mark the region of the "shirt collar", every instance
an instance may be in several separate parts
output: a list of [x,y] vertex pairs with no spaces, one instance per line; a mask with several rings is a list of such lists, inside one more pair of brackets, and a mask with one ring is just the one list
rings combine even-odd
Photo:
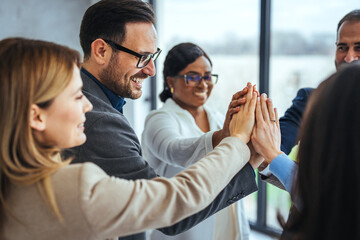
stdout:
[[95,83],[99,85],[99,86],[103,91],[108,98],[113,107],[120,112],[123,113],[123,107],[126,103],[125,99],[123,97],[119,96],[114,93],[98,80],[90,73],[84,68],[82,66],[81,71],[94,81]]

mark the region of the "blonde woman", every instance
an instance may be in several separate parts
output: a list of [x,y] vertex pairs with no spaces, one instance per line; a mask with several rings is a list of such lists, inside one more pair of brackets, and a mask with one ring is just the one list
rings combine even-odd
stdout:
[[72,147],[82,144],[87,140],[84,131],[85,113],[92,109],[92,105],[82,93],[82,83],[79,71],[79,54],[74,50],[48,42],[15,38],[0,40],[0,126],[1,147],[0,151],[1,209],[0,239],[110,239],[142,231],[146,229],[168,226],[206,207],[232,178],[249,160],[250,154],[247,144],[254,125],[254,113],[256,98],[251,85],[246,97],[246,104],[242,105],[238,114],[234,115],[230,125],[230,137],[226,138],[208,155],[186,170],[169,179],[161,178],[131,181],[109,177],[98,167],[91,163],[69,165],[69,161],[62,161],[59,153],[61,149]]

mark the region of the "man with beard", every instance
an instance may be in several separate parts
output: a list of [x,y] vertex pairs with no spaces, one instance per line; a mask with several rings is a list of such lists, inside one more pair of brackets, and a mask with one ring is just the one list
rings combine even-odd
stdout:
[[[85,131],[88,140],[84,145],[74,148],[72,152],[75,157],[73,163],[90,161],[98,165],[109,175],[129,179],[149,179],[157,176],[155,172],[142,157],[141,148],[138,138],[123,113],[124,98],[138,99],[142,93],[142,83],[147,77],[156,75],[154,62],[161,51],[156,45],[157,36],[154,26],[154,13],[148,4],[139,0],[103,0],[88,8],[83,17],[80,32],[80,40],[84,55],[84,62],[82,66],[81,73],[84,85],[83,92],[93,105],[93,110],[86,114]],[[168,235],[174,235],[185,231],[215,213],[251,193],[257,190],[253,168],[248,162],[243,169],[236,175],[228,185],[209,206],[200,212],[183,220],[172,226],[159,230]],[[145,239],[145,233],[134,235],[120,239]],[[244,95],[240,91],[238,97]]]

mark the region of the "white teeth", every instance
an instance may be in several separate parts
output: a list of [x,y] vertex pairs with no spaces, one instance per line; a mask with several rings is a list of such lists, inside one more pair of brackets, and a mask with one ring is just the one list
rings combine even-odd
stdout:
[[142,84],[144,80],[145,79],[139,79],[135,78],[137,79],[133,78],[132,81],[137,82],[135,83]]
[[195,92],[194,94],[199,96],[203,96],[206,95],[206,92]]

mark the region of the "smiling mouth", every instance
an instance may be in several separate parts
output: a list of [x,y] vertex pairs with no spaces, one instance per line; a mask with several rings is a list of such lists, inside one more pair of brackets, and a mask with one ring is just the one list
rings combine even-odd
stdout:
[[203,97],[204,95],[205,97],[207,92],[195,92],[194,95],[198,96],[202,96]]
[[137,84],[142,84],[144,82],[145,78],[131,78],[131,80]]
[[84,121],[78,125],[78,128],[84,128],[85,121]]

